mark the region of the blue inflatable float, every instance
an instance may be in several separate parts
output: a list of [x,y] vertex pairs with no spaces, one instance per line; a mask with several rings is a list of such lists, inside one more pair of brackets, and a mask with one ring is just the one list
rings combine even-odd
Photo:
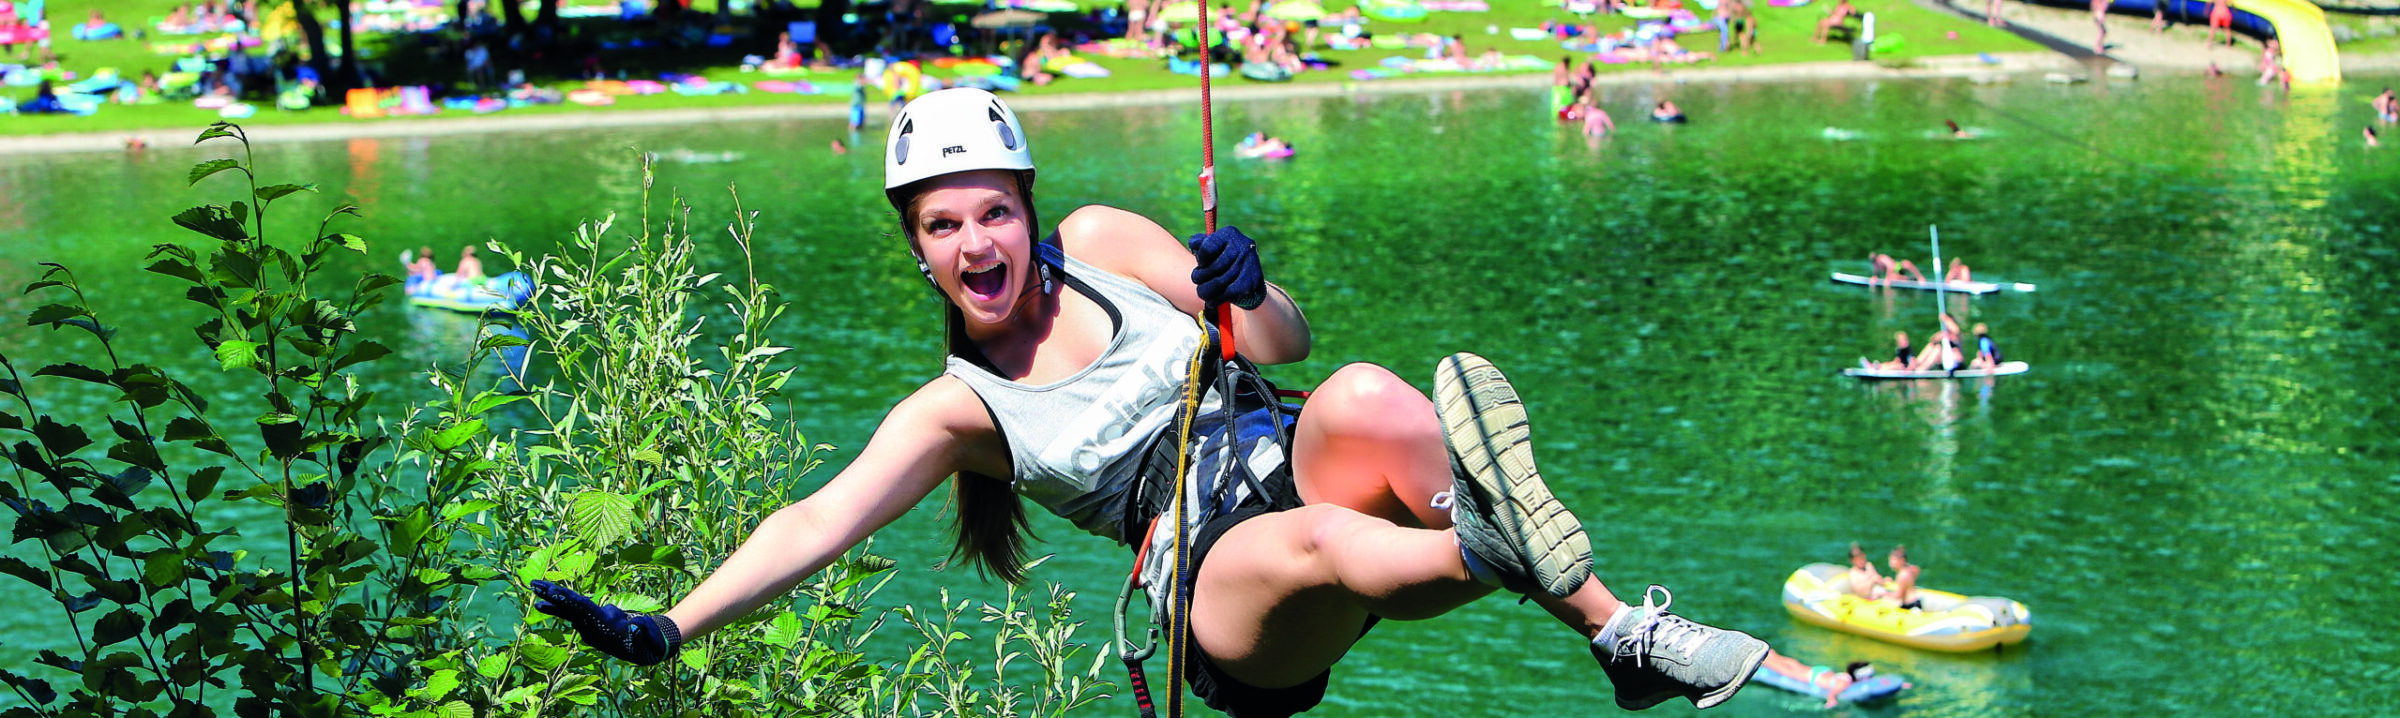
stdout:
[[411,305],[429,307],[468,313],[513,312],[529,299],[532,292],[532,284],[526,275],[513,271],[500,275],[464,281],[455,280],[454,275],[444,274],[429,278],[410,278],[405,284],[407,300]]

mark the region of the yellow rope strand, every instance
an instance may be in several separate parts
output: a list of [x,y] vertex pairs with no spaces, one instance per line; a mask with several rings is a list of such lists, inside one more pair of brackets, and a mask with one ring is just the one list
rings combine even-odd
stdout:
[[1178,447],[1174,487],[1174,536],[1175,570],[1170,579],[1167,623],[1169,628],[1168,713],[1169,718],[1182,718],[1185,659],[1188,651],[1189,596],[1185,578],[1190,568],[1190,559],[1185,541],[1190,446],[1201,394],[1198,382],[1201,367],[1208,350],[1208,327],[1203,317],[1194,316],[1203,338],[1187,366],[1186,389],[1178,427]]

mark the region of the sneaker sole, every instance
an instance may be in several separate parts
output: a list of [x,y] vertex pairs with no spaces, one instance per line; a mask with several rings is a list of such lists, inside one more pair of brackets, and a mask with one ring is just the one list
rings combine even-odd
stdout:
[[[1750,681],[1767,656],[1768,646],[1761,642],[1736,679],[1726,685],[1698,696],[1689,698],[1697,709],[1708,709],[1729,700]],[[1630,711],[1641,711],[1678,697],[1687,697],[1683,693],[1671,690],[1635,697],[1617,696],[1616,703],[1620,709]],[[1595,657],[1602,657],[1596,650]]]
[[1458,353],[1442,360],[1437,367],[1436,407],[1452,456],[1484,496],[1490,496],[1497,529],[1523,552],[1538,587],[1551,596],[1564,598],[1589,579],[1592,550],[1581,524],[1553,495],[1538,474],[1532,455],[1528,417],[1512,385],[1490,362],[1474,354]]
[[1692,700],[1697,709],[1709,708],[1728,700],[1748,683],[1766,658],[1769,648],[1763,641],[1758,643],[1752,657],[1744,662],[1745,664],[1735,679],[1726,685]]

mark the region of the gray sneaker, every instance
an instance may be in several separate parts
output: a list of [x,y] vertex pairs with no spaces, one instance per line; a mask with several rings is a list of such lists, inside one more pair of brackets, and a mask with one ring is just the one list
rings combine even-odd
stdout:
[[1640,711],[1677,696],[1687,697],[1698,709],[1710,708],[1732,697],[1750,678],[1767,657],[1768,644],[1746,634],[1702,625],[1667,612],[1673,596],[1664,587],[1653,585],[1646,591],[1644,605],[1623,612],[1591,649],[1614,685],[1619,708]]
[[1451,506],[1457,534],[1470,568],[1479,578],[1524,595],[1539,591],[1558,598],[1567,596],[1589,579],[1592,550],[1580,522],[1552,495],[1538,474],[1532,455],[1526,413],[1515,390],[1491,363],[1474,354],[1458,353],[1437,364],[1435,406],[1445,433],[1454,475]]

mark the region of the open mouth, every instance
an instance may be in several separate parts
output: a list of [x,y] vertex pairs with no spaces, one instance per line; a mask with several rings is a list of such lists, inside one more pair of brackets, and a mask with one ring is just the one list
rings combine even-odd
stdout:
[[961,276],[961,287],[979,299],[988,300],[997,298],[1005,288],[1007,264],[994,260],[987,263],[971,267]]

